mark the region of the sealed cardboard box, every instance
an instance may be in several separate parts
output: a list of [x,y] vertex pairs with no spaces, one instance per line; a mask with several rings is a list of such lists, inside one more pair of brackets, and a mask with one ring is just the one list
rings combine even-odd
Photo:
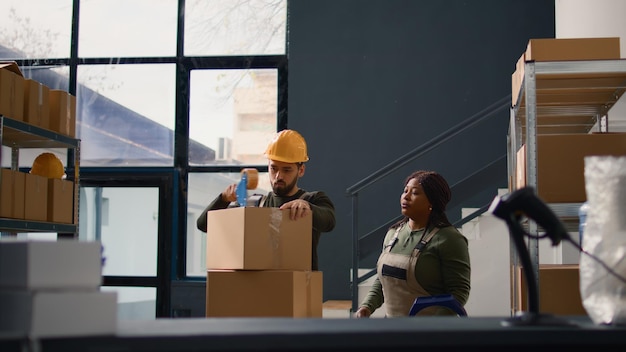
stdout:
[[323,293],[322,281],[323,277],[321,271],[300,271],[278,270],[253,271],[241,270],[208,270],[206,288],[206,317],[293,317],[297,318],[314,317],[322,317]]
[[[583,306],[580,293],[579,278],[579,266],[571,264],[539,264],[539,309],[541,313],[545,313],[557,315],[587,315],[586,311]],[[520,267],[519,280],[521,280],[519,287],[521,291],[519,295],[521,301],[518,305],[524,311],[528,311],[527,294],[527,285],[525,276]]]
[[71,180],[53,179],[48,179],[48,204],[47,208],[48,214],[47,221],[61,223],[73,223],[73,218],[74,184]]
[[[609,38],[567,38],[561,39],[547,38],[533,39],[529,40],[526,51],[520,57],[516,63],[516,67],[511,79],[512,83],[512,106],[516,106],[520,95],[520,91],[524,78],[524,66],[527,61],[568,61],[591,60],[617,60],[621,58],[620,49],[620,37],[611,37]],[[623,80],[616,76],[616,82],[610,82],[612,79],[602,78],[609,81],[601,83],[601,87],[607,84],[610,86],[616,85],[617,87],[621,86]],[[567,98],[567,91],[553,95],[562,100]],[[572,76],[572,88],[576,88],[575,84],[581,84]],[[580,97],[573,97],[574,101],[580,100]],[[601,102],[608,101],[605,97]],[[592,96],[591,91],[586,94]],[[614,94],[612,89],[609,94]],[[611,100],[611,95],[607,98]]]
[[[540,199],[548,203],[581,203],[586,201],[586,196],[584,172],[584,156],[601,155],[621,156],[626,155],[626,133],[593,133],[587,134],[537,135],[537,184],[536,191]],[[517,151],[516,178],[515,184],[518,189],[527,185],[525,145]]]
[[14,62],[0,62],[0,115],[19,121],[23,120],[24,88],[24,79],[18,65]]
[[5,238],[0,241],[0,288],[5,289],[30,290],[51,289],[97,289],[101,284],[102,269],[101,254],[101,243],[94,241],[82,241],[71,239],[60,239],[53,241],[24,240],[9,238]]
[[25,183],[26,173],[17,171],[13,171],[13,191],[14,191],[12,203],[13,205],[13,218],[18,219],[25,219]]
[[607,60],[620,59],[620,37],[609,37],[607,38],[563,38],[559,39],[549,38],[530,39],[525,52],[525,61],[559,61],[582,60]]
[[289,219],[289,210],[281,210],[277,208],[261,207],[240,207],[209,211],[207,215],[206,269],[260,270],[282,269],[289,270],[311,270],[312,252],[312,217],[308,216],[294,221]]
[[28,173],[29,174],[25,174],[25,185],[24,204],[25,208],[24,213],[24,217],[26,220],[47,221],[47,208],[48,186],[48,178],[41,176]]
[[0,217],[7,218],[13,218],[13,201],[14,197],[13,178],[13,170],[2,168],[4,169],[0,169]]
[[520,57],[516,63],[516,68],[512,76],[512,106],[515,106],[519,97],[522,83],[524,79],[524,74],[525,54],[523,53]]
[[62,90],[49,90],[50,116],[49,115],[50,126],[50,130],[73,138],[75,133],[76,113],[75,114],[76,104],[75,97],[67,92]]
[[24,201],[25,173],[4,168],[0,170],[0,217],[19,219],[24,219]]
[[117,326],[117,292],[81,291],[40,291],[0,290],[0,331],[10,332],[34,338],[105,335],[115,335]]
[[43,128],[49,129],[50,108],[49,101],[49,94],[50,88],[39,82],[31,79],[25,79],[24,84],[24,121],[32,125]]

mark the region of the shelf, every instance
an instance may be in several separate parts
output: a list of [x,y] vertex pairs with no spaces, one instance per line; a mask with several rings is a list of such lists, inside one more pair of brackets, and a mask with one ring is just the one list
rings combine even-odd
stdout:
[[[564,61],[525,61],[522,66],[518,66],[513,81],[522,83],[513,87],[515,105],[511,107],[508,141],[509,181],[511,190],[515,190],[518,176],[525,175],[526,185],[537,189],[538,177],[538,135],[557,135],[586,134],[594,132],[610,132],[609,113],[611,109],[626,92],[626,59],[608,60]],[[578,211],[582,203],[557,203],[551,202],[547,204],[569,233],[579,233],[579,220]],[[537,223],[527,219],[521,225],[531,236],[525,240],[528,251],[536,276],[535,280],[539,279],[539,233],[543,231]],[[518,153],[522,147],[526,147],[522,155],[522,159],[518,160]],[[512,287],[514,297],[520,292],[518,287]],[[512,266],[519,266],[517,259],[512,258]],[[566,139],[571,136],[554,137],[543,140],[559,138]],[[514,311],[520,310],[514,303],[512,307]],[[513,302],[519,302],[516,297]],[[518,166],[524,169],[517,170]]]
[[73,224],[67,224],[43,222],[27,220],[3,218],[0,218],[0,231],[5,232],[43,232],[66,233],[76,233],[77,226]]
[[[534,64],[534,97],[535,102],[531,107],[536,114],[535,118],[538,134],[588,133],[603,115],[604,117],[626,91],[626,59],[614,60],[531,62],[526,64]],[[517,105],[513,107],[515,114],[524,132],[526,126],[527,106],[527,98],[524,93],[524,85],[523,81]]]
[[3,117],[3,129],[1,137],[3,145],[18,148],[74,148],[78,147],[79,141],[75,139],[32,125],[5,117]]
[[[579,218],[578,211],[582,203],[550,203],[547,204],[554,213],[561,221],[568,232],[579,232]],[[522,224],[524,229],[528,231],[528,225],[526,221]],[[544,232],[540,227],[538,232]]]
[[11,163],[11,169],[17,170],[19,158],[19,150],[29,148],[55,148],[72,149],[74,152],[74,164],[71,168],[67,166],[66,171],[73,171],[72,174],[68,174],[68,179],[73,181],[73,219],[76,224],[62,223],[6,218],[0,218],[0,231],[10,233],[35,232],[48,232],[66,235],[70,234],[74,237],[78,237],[78,224],[79,180],[80,140],[20,121],[16,120],[0,115],[0,144],[12,148]]

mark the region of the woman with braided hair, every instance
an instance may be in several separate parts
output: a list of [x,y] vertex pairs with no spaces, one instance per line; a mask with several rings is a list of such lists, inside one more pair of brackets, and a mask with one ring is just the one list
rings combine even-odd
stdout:
[[[446,180],[438,172],[421,170],[413,173],[406,179],[400,199],[401,211],[405,217],[390,227],[384,239],[382,251],[377,264],[377,277],[372,287],[355,314],[359,318],[367,318],[385,302],[386,317],[408,316],[415,299],[419,297],[451,294],[463,306],[468,301],[470,290],[470,263],[468,241],[449,221],[445,213],[447,205],[451,198],[451,191]],[[445,307],[432,306],[420,311],[417,315],[455,315],[455,312]]]

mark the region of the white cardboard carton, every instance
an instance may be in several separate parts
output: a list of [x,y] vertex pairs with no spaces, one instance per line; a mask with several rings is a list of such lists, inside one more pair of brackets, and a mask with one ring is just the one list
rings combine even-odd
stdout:
[[15,333],[32,337],[55,337],[103,335],[112,335],[116,333],[117,325],[117,292],[83,291],[66,291],[62,290],[48,291],[0,290],[0,331]]
[[0,289],[38,290],[43,289],[98,289],[102,281],[101,243],[96,241],[82,241],[71,239],[61,239],[54,241],[7,239],[1,239],[0,244]]

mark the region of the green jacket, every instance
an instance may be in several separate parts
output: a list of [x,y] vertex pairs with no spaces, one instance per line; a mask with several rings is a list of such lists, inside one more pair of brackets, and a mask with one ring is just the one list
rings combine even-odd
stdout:
[[[416,264],[415,273],[416,278],[420,285],[432,295],[447,294],[452,294],[461,305],[465,305],[469,297],[470,291],[471,268],[467,238],[460,233],[453,225],[439,229],[439,231],[423,249]],[[398,240],[392,248],[391,253],[410,255],[421,236],[410,236],[410,231],[405,227],[398,235]],[[384,303],[384,299],[381,282],[376,278],[372,287],[360,306],[366,306],[372,313]],[[396,229],[390,229],[387,233],[383,242],[383,249],[393,237]]]
[[[267,194],[263,207],[279,207],[285,203],[300,198],[310,203],[313,215],[312,222],[312,270],[319,270],[317,249],[320,237],[322,232],[329,232],[334,229],[336,222],[334,205],[328,196],[323,191],[314,191],[310,192],[300,189],[297,193],[290,197],[280,197],[271,192]],[[206,233],[207,225],[207,211],[229,208],[230,203],[223,201],[220,194],[210,203],[200,215],[197,220],[197,228]]]

